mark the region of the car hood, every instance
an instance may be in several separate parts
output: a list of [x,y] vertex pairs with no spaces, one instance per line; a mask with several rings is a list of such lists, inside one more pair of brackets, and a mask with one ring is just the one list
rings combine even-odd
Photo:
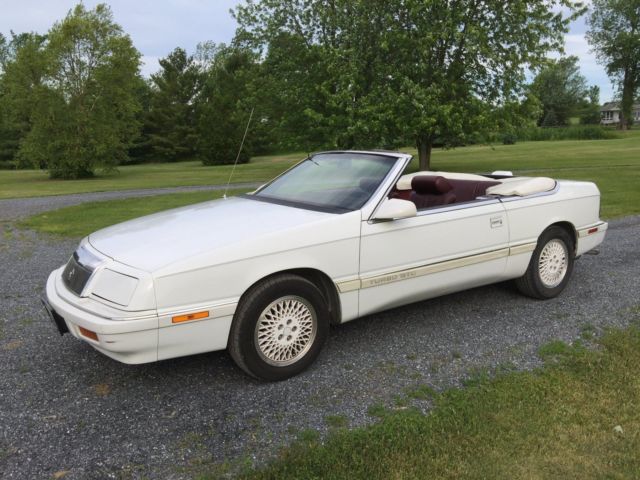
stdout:
[[[87,240],[95,249],[116,261],[144,271],[151,272],[185,259],[216,251],[226,251],[242,252],[246,258],[257,252],[246,248],[259,243],[261,239],[275,234],[284,235],[289,231],[314,222],[320,222],[336,215],[268,203],[251,199],[234,197],[227,199],[221,199],[166,211],[132,220],[103,229],[90,235]],[[219,259],[219,261],[230,261],[234,258]]]

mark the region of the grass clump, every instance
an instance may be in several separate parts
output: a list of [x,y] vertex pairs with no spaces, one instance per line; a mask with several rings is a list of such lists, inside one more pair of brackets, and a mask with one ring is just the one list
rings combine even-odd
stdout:
[[429,400],[437,396],[437,392],[432,388],[427,385],[417,385],[417,386],[405,389],[405,392],[408,398],[419,400]]
[[335,415],[329,415],[325,416],[325,422],[329,428],[344,428],[348,426],[348,420],[346,416],[337,414]]
[[389,414],[389,410],[382,404],[381,403],[377,403],[368,407],[367,412],[368,415],[372,417],[383,418]]
[[538,355],[543,359],[547,359],[553,357],[557,357],[569,355],[573,350],[572,346],[560,340],[554,340],[541,346],[538,350]]

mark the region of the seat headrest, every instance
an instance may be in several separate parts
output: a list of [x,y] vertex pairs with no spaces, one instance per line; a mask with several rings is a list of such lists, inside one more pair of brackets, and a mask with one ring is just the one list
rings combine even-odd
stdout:
[[412,190],[419,194],[443,194],[452,190],[452,186],[447,179],[441,176],[428,176],[416,176],[412,178],[411,184]]

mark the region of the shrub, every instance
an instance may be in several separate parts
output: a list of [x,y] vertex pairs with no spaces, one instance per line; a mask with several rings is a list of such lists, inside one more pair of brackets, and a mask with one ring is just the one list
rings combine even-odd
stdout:
[[502,135],[502,143],[505,145],[513,145],[517,142],[517,138],[516,134],[512,133],[507,133]]
[[602,140],[620,138],[619,134],[614,130],[597,125],[574,125],[574,126],[550,128],[538,127],[532,127],[520,129],[517,133],[517,138],[524,141],[540,141],[563,140]]
[[9,170],[16,169],[16,163],[12,160],[0,160],[0,170]]

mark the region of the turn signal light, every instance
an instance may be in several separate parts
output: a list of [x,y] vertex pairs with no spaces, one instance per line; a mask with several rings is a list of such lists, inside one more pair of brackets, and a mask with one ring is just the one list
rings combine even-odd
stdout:
[[172,323],[179,323],[188,321],[201,319],[209,317],[209,311],[202,311],[194,313],[182,315],[172,317]]
[[80,334],[86,337],[95,341],[98,341],[98,337],[96,333],[92,331],[86,329],[82,327],[79,327]]

